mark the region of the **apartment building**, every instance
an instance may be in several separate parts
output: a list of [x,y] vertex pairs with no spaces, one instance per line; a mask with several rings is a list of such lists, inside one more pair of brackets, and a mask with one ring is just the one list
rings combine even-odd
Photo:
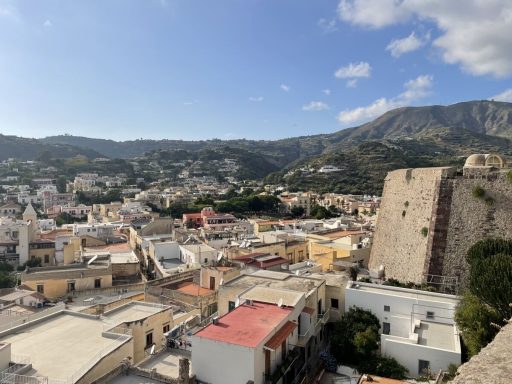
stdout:
[[460,365],[461,357],[460,335],[454,320],[454,312],[459,300],[456,296],[368,283],[350,281],[347,285],[345,291],[345,309],[355,306],[368,310],[378,317],[381,323],[381,353],[394,358],[408,369],[409,373],[412,377],[423,376],[427,374],[437,374],[441,369],[445,371],[450,363]]

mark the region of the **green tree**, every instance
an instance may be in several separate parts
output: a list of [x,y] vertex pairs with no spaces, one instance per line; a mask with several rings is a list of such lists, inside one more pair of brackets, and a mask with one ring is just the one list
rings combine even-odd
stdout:
[[293,206],[290,211],[293,217],[301,217],[304,215],[305,211],[306,210],[302,207],[298,206]]
[[498,324],[502,321],[499,314],[496,310],[482,302],[478,297],[468,292],[463,295],[456,309],[455,316],[455,320],[461,332],[462,338],[470,356],[475,355],[493,339],[499,330],[490,324],[494,323]]
[[[351,307],[334,326],[331,339],[331,351],[333,355],[339,363],[350,364],[355,365],[362,359],[369,356],[363,356],[359,353],[355,344],[356,335],[360,333],[371,332],[375,332],[377,338],[380,325],[379,319],[372,313],[357,307]],[[363,340],[367,340],[371,338],[367,335],[363,336],[361,334],[358,338],[358,347],[363,349]]]
[[470,266],[470,273],[469,286],[470,292],[479,298],[480,300],[494,309],[500,314],[502,318],[508,319],[512,317],[512,240],[496,239],[490,238],[478,242],[469,249],[467,256],[467,260]]
[[378,343],[379,337],[378,330],[373,326],[369,326],[365,331],[361,332],[357,332],[354,336],[353,343],[356,351],[359,355],[366,356],[371,356],[378,348]]

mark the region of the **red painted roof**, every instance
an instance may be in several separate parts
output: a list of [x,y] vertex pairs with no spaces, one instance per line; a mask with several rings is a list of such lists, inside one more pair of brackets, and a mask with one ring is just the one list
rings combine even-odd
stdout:
[[253,302],[252,305],[243,304],[220,318],[217,325],[211,324],[196,333],[195,336],[211,340],[254,348],[260,344],[269,335],[275,332],[276,328],[288,317],[291,311],[290,309],[275,305],[257,302]]

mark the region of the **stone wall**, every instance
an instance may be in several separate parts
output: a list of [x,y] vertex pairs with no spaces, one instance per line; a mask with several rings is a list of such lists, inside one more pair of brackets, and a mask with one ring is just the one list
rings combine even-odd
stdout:
[[[467,175],[453,179],[453,193],[451,201],[451,210],[447,234],[446,246],[442,271],[442,275],[458,277],[461,288],[466,285],[468,274],[468,268],[465,257],[470,247],[479,240],[489,237],[498,237],[512,239],[512,184],[507,177],[507,172],[498,172],[487,175]],[[473,189],[477,186],[483,188],[486,196],[491,197],[494,202],[491,206],[483,200],[473,196]]]
[[429,269],[430,251],[434,242],[432,230],[435,226],[437,207],[439,196],[439,183],[444,179],[454,176],[456,169],[451,167],[436,168],[405,169],[389,172],[385,181],[382,202],[380,209],[369,265],[370,269],[376,269],[381,265],[385,265],[385,274],[387,278],[395,278],[402,281],[422,282]]
[[[451,283],[457,283],[459,290],[467,285],[468,267],[465,258],[470,247],[479,240],[490,237],[498,237],[512,239],[512,183],[507,176],[508,170],[500,171],[487,168],[464,169],[464,175],[456,174],[455,168],[429,168],[425,169],[406,169],[390,172],[387,176],[369,264],[371,269],[377,269],[380,265],[384,265],[386,278],[395,278],[403,282],[411,281],[417,283],[427,282],[426,276],[441,276],[448,278]],[[486,193],[480,198],[473,196],[474,187],[481,187]]]

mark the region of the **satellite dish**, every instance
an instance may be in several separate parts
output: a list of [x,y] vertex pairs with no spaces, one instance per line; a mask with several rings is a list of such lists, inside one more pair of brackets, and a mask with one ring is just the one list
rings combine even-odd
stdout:
[[93,256],[88,262],[88,265],[90,265],[97,259],[98,255]]
[[283,305],[283,300],[281,297],[278,302],[278,307],[282,307]]
[[224,284],[224,280],[225,279],[221,278],[219,284],[219,285],[223,285]]
[[235,302],[235,307],[238,307],[240,305],[240,301],[239,297],[236,297]]
[[153,345],[150,350],[150,354],[153,355],[155,351],[155,345]]

